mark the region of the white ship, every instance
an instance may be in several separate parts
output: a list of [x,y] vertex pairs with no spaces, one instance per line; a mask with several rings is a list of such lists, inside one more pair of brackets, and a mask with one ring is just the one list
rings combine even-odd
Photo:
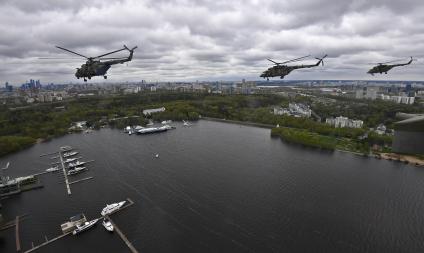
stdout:
[[69,163],[74,161],[78,159],[79,158],[68,158],[62,162],[67,163]]
[[144,128],[137,131],[138,134],[147,134],[152,133],[163,132],[168,130],[168,128],[164,126],[160,127],[156,127]]
[[68,176],[77,174],[82,172],[86,170],[86,167],[76,167],[74,168],[69,170],[67,174]]
[[56,166],[46,169],[46,172],[51,172],[58,171],[59,170],[58,166]]
[[80,166],[85,164],[87,162],[81,162],[77,160],[75,163],[70,163],[68,164],[68,168],[70,168]]
[[104,218],[102,222],[102,224],[105,228],[107,231],[112,232],[114,231],[114,227],[109,219]]
[[82,225],[76,225],[76,229],[71,233],[74,235],[75,235],[84,231],[92,227],[97,223],[98,219],[93,220],[88,222],[86,222]]
[[110,214],[115,211],[121,208],[126,202],[127,201],[122,201],[120,202],[107,205],[106,206],[101,212],[101,215],[104,216]]
[[64,158],[76,155],[77,154],[79,153],[76,151],[70,151],[72,152],[67,152],[63,153],[63,156]]

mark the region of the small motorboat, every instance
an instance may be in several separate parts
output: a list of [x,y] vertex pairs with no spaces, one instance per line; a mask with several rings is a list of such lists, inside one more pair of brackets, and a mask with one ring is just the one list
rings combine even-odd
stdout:
[[105,218],[104,218],[102,222],[102,224],[105,228],[107,231],[112,232],[114,231],[114,227],[109,219]]
[[159,154],[155,154],[155,158],[158,158],[159,156]]
[[59,170],[58,166],[56,166],[46,169],[46,172],[54,172]]
[[86,167],[73,167],[75,168],[69,169],[67,174],[68,176],[77,174],[82,172],[86,170]]

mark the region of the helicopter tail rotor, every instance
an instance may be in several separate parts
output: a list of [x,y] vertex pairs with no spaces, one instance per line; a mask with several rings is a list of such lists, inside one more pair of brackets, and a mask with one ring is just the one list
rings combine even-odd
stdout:
[[327,54],[325,55],[321,58],[317,58],[317,56],[315,59],[319,60],[318,66],[320,63],[323,67],[324,65],[324,60],[323,62],[324,58],[326,58],[328,55]]
[[123,45],[124,49],[125,49],[131,52],[138,48],[138,46],[136,46],[131,49],[130,49],[125,45]]

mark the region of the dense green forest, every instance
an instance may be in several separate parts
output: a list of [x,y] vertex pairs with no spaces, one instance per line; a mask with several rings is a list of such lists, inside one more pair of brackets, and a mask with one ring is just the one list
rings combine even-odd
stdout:
[[[273,105],[286,105],[291,101],[301,101],[311,105],[314,110],[323,117],[341,115],[359,119],[365,119],[368,124],[374,126],[381,122],[388,123],[393,122],[395,113],[400,111],[405,112],[415,112],[417,108],[378,101],[355,103],[351,101],[342,101],[338,104],[318,104],[307,98],[299,97],[291,99],[276,95],[216,95],[193,93],[167,92],[157,92],[107,97],[99,97],[81,98],[61,103],[49,104],[41,104],[21,109],[12,109],[5,106],[0,106],[0,156],[30,146],[38,140],[47,140],[67,133],[73,121],[87,121],[87,125],[97,129],[103,125],[119,128],[129,125],[145,125],[149,119],[143,118],[142,110],[164,106],[167,111],[151,115],[150,119],[155,121],[170,120],[178,121],[183,120],[197,120],[200,115],[215,118],[261,123],[296,129],[300,129],[308,131],[297,132],[285,130],[280,134],[289,139],[303,139],[314,137],[308,142],[314,142],[320,138],[314,135],[342,139],[356,140],[368,131],[364,129],[335,128],[329,125],[309,119],[275,115],[271,113]],[[381,136],[371,133],[365,141],[369,144],[391,145],[391,136]],[[331,146],[324,140],[320,147],[326,148]]]

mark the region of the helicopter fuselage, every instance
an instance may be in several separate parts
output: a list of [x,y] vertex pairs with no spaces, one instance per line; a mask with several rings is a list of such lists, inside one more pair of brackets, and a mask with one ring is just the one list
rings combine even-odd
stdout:
[[292,71],[296,68],[284,65],[278,65],[269,68],[260,75],[260,77],[267,78],[271,77],[275,77],[280,76],[281,80],[282,79]]
[[[122,64],[131,61],[133,56],[133,53],[137,46],[130,49],[125,45],[120,49],[104,54],[94,57],[88,57],[81,54],[65,48],[57,46],[56,47],[60,49],[79,56],[86,58],[87,60],[85,64],[82,64],[80,68],[77,68],[75,75],[77,79],[82,78],[86,81],[92,77],[97,76],[102,76],[107,79],[106,75],[111,66],[115,64]],[[102,58],[105,56],[119,52],[124,50],[129,51],[129,56],[124,58],[125,57]]]
[[367,72],[367,73],[372,74],[372,75],[377,73],[381,74],[385,73],[385,74],[395,66],[391,65],[382,65],[384,64],[380,65],[374,67]]
[[91,77],[96,76],[106,76],[108,70],[110,69],[111,65],[103,62],[97,61],[88,61],[84,64],[82,64],[80,68],[77,68],[75,75],[77,79],[82,78],[86,78],[91,79]]
[[310,68],[315,67],[322,63],[323,62],[323,58],[325,58],[326,57],[325,55],[322,59],[318,59],[320,60],[315,64],[305,65],[296,65],[292,66],[282,65],[277,65],[269,68],[260,75],[260,77],[269,79],[271,77],[275,77],[280,76],[280,79],[283,79],[286,75],[290,74],[293,70],[297,69],[306,68]]
[[367,73],[372,75],[377,74],[383,74],[383,73],[387,74],[387,72],[391,70],[391,69],[395,67],[408,65],[412,63],[413,60],[411,56],[410,62],[409,60],[407,63],[395,64],[379,64],[376,66],[370,69]]

